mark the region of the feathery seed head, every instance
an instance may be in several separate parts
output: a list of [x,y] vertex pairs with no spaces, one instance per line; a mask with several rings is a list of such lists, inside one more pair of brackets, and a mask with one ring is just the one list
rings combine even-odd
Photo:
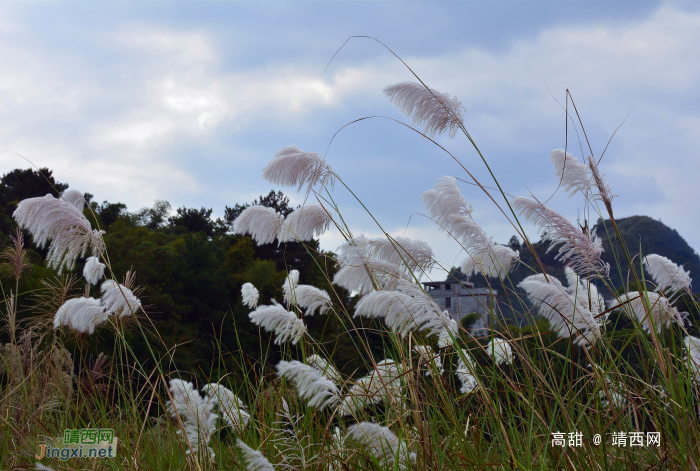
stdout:
[[432,189],[425,192],[421,195],[421,200],[430,213],[431,217],[446,230],[450,232],[452,221],[452,216],[470,216],[472,211],[472,205],[467,203],[456,183],[456,178],[449,176],[444,176],[437,181]]
[[360,295],[368,293],[376,286],[386,289],[393,289],[402,280],[410,280],[403,269],[398,264],[376,258],[373,253],[373,249],[369,240],[363,236],[350,239],[340,247],[338,261],[341,267],[339,271],[334,275],[333,283],[350,291],[358,291]]
[[298,209],[289,214],[285,219],[279,233],[278,238],[281,243],[287,242],[304,241],[311,240],[321,235],[328,230],[332,219],[326,209],[320,205],[309,205]]
[[434,254],[431,248],[426,242],[418,240],[413,240],[401,237],[394,238],[381,238],[369,240],[368,245],[373,257],[388,262],[393,263],[402,268],[406,274],[414,273],[420,276],[424,271],[428,270],[433,266],[434,260]]
[[[621,295],[620,299],[623,303],[629,301],[623,308],[624,312],[632,319],[637,321],[643,323],[643,327],[648,333],[652,330],[652,318],[656,333],[660,332],[662,327],[668,327],[672,322],[683,323],[683,315],[674,307],[669,303],[668,299],[658,293],[652,292],[641,293],[634,291]],[[651,316],[648,316],[645,307],[646,301],[645,297],[648,297]]]
[[487,350],[489,354],[497,364],[506,363],[511,364],[513,360],[513,352],[510,344],[507,340],[497,337],[495,337],[489,342]]
[[66,190],[62,195],[63,200],[72,205],[81,212],[83,211],[85,204],[85,199],[83,194],[76,190]]
[[550,157],[555,170],[555,174],[560,181],[564,191],[570,191],[570,196],[573,196],[577,191],[581,191],[585,197],[589,197],[592,193],[592,183],[588,173],[588,168],[570,153],[566,153],[561,149],[557,149],[550,152]]
[[425,134],[431,137],[449,130],[449,136],[454,137],[463,123],[461,104],[456,97],[450,98],[448,94],[444,94],[432,89],[428,89],[423,84],[408,82],[404,82],[384,88],[385,94],[399,109],[405,115],[411,119],[413,123],[424,127]]
[[644,257],[643,263],[657,285],[657,291],[662,291],[670,287],[673,291],[684,290],[689,290],[691,285],[690,273],[667,258],[656,254],[651,254]]
[[170,384],[172,399],[166,403],[166,409],[173,418],[179,416],[183,424],[185,433],[192,448],[186,453],[196,452],[200,446],[207,447],[210,457],[213,457],[213,452],[208,446],[209,439],[216,429],[216,422],[217,416],[213,411],[214,402],[211,397],[203,398],[192,383],[178,379],[171,379]]
[[342,376],[340,373],[333,365],[323,358],[316,354],[312,354],[312,355],[308,357],[306,361],[308,365],[320,371],[323,375],[327,377],[337,384],[342,384]]
[[686,361],[689,361],[690,371],[694,378],[696,382],[700,383],[700,338],[695,337],[691,336],[686,336],[684,339],[684,345],[687,352]]
[[281,361],[277,366],[277,373],[279,377],[285,378],[294,384],[300,397],[306,401],[309,406],[314,407],[320,410],[330,406],[334,406],[340,402],[340,394],[335,383],[315,367],[296,361]]
[[263,178],[271,183],[289,186],[298,186],[298,191],[307,184],[307,195],[316,184],[323,186],[329,184],[333,187],[335,175],[332,170],[326,163],[325,159],[318,153],[305,152],[295,146],[288,146],[281,149],[263,171]]
[[136,313],[141,307],[141,301],[135,296],[131,290],[111,279],[103,282],[101,286],[102,297],[101,300],[102,305],[108,314],[113,314],[120,317]]
[[275,344],[280,344],[289,340],[294,344],[299,342],[306,332],[306,327],[301,319],[294,314],[289,312],[280,305],[275,305],[271,306],[260,306],[254,311],[249,314],[250,321],[266,330],[276,334]]
[[89,284],[93,285],[97,285],[104,275],[105,264],[101,263],[97,257],[92,256],[87,258],[84,267],[83,271],[83,275],[85,279]]
[[54,330],[62,326],[66,326],[76,331],[84,333],[92,334],[96,326],[107,320],[108,315],[104,311],[98,299],[80,297],[67,300],[58,310],[54,317]]
[[408,453],[406,442],[401,440],[387,427],[380,426],[369,422],[362,422],[349,426],[344,441],[346,444],[355,443],[359,445],[374,456],[379,462],[387,462],[389,469],[393,469],[396,465],[399,469],[404,470],[409,460],[413,462],[416,458],[415,453]]
[[244,283],[241,289],[242,297],[242,303],[252,309],[256,307],[258,302],[259,296],[259,292],[252,283]]
[[274,468],[261,452],[253,449],[246,445],[241,439],[237,439],[236,442],[238,447],[241,451],[246,467],[246,471],[275,471]]
[[271,243],[275,241],[282,226],[284,219],[282,215],[278,213],[272,208],[259,205],[254,205],[243,210],[233,223],[233,232],[237,234],[250,234],[253,239],[259,245]]
[[[462,349],[461,351],[461,355],[458,355],[458,364],[455,373],[462,384],[460,390],[462,394],[468,394],[477,388],[478,383],[474,375],[476,366],[476,364],[470,354],[466,350]],[[466,359],[466,362],[463,360]]]
[[250,421],[251,417],[243,401],[230,390],[221,384],[215,383],[204,385],[203,389],[205,393],[210,399],[214,405],[218,406],[219,412],[228,425],[238,431],[241,431]]

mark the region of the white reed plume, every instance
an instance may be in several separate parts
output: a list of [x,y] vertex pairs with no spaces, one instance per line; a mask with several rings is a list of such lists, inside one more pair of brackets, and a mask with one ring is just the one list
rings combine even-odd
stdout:
[[394,238],[382,238],[374,239],[369,241],[369,246],[372,251],[372,255],[377,258],[397,265],[404,268],[404,272],[419,272],[415,275],[420,276],[423,271],[428,270],[433,266],[434,260],[434,254],[430,246],[426,242],[418,240],[413,240],[401,237]]
[[495,337],[489,342],[488,346],[487,351],[494,361],[498,364],[504,363],[511,364],[513,360],[513,352],[512,347],[508,341],[499,337]]
[[37,462],[36,464],[35,462],[35,467],[34,469],[38,471],[55,471],[53,468],[49,467]]
[[696,382],[700,382],[700,338],[695,337],[691,336],[686,336],[684,339],[684,343],[687,354],[686,359],[689,363],[691,375],[693,376]]
[[271,183],[289,186],[298,186],[298,191],[307,184],[307,193],[317,184],[324,186],[328,184],[334,186],[335,175],[322,156],[317,153],[305,152],[295,146],[287,146],[282,148],[268,164],[263,171],[263,178]]
[[592,195],[592,182],[588,174],[588,167],[582,163],[570,153],[566,153],[561,149],[557,149],[550,152],[550,157],[555,170],[555,174],[560,181],[564,191],[570,191],[570,196],[573,196],[577,191],[581,191],[586,198]]
[[686,290],[690,290],[691,282],[690,273],[667,258],[656,254],[651,254],[644,257],[644,265],[651,275],[657,286],[656,291],[662,291],[670,287],[673,291]]
[[398,438],[388,427],[384,427],[370,422],[362,422],[351,425],[348,429],[344,441],[347,444],[354,443],[358,444],[371,453],[374,458],[381,462],[386,462],[389,469],[405,469],[409,460],[414,461],[416,457],[415,453],[408,453],[406,442]]
[[426,367],[426,376],[431,376],[431,369],[434,368],[439,372],[440,376],[444,371],[441,358],[430,346],[420,345],[416,345],[412,348],[418,353],[418,367]]
[[339,371],[329,362],[317,354],[313,354],[306,359],[307,364],[321,372],[325,376],[332,380],[337,384],[342,384],[342,377]]
[[30,198],[20,201],[12,216],[21,228],[26,229],[31,233],[37,246],[41,248],[48,246],[47,260],[49,267],[57,269],[61,273],[64,268],[70,270],[74,267],[76,259],[84,256],[89,249],[92,254],[99,257],[105,249],[103,238],[104,231],[92,230],[90,224],[81,211],[61,198],[57,199],[49,194],[43,197]]
[[438,318],[425,325],[427,329],[432,332],[437,332],[438,338],[438,348],[445,348],[450,346],[454,346],[455,342],[459,340],[459,325],[455,319],[446,310],[441,313],[439,313]]
[[233,223],[233,232],[237,234],[250,234],[253,239],[260,245],[274,242],[281,230],[284,219],[282,215],[278,213],[272,208],[259,205],[254,205],[243,210]]
[[77,190],[66,190],[62,195],[63,200],[72,205],[81,212],[83,211],[85,204],[85,199],[83,194]]
[[96,326],[106,321],[108,316],[103,309],[99,300],[92,298],[79,297],[67,300],[58,310],[54,317],[54,330],[62,326],[66,326],[76,331],[84,333],[92,334]]
[[261,452],[253,449],[246,445],[240,438],[236,442],[238,447],[241,451],[246,468],[247,471],[274,471],[274,467]]
[[306,332],[306,327],[301,319],[300,319],[293,313],[289,312],[280,305],[274,305],[272,306],[260,306],[254,311],[249,314],[250,321],[255,324],[276,335],[275,344],[280,344],[290,340],[294,344],[299,342]]
[[[579,302],[595,316],[597,316],[605,311],[605,303],[603,298],[600,294],[595,284],[589,280],[580,277],[569,267],[565,267],[565,273],[568,285],[568,292]],[[609,314],[603,317],[606,320]]]
[[218,408],[223,418],[228,425],[238,431],[240,431],[250,422],[251,416],[242,400],[230,390],[221,384],[215,383],[204,385],[203,389],[205,393]]
[[369,240],[363,236],[350,239],[340,247],[338,261],[341,267],[339,271],[334,275],[333,283],[350,291],[358,291],[360,295],[368,293],[376,285],[385,289],[393,289],[400,280],[408,280],[408,277],[398,264],[376,258]]
[[206,446],[211,458],[214,452],[208,447],[209,439],[216,429],[216,422],[217,416],[213,411],[214,403],[211,397],[203,398],[192,383],[178,379],[171,379],[170,384],[171,400],[166,403],[166,409],[173,418],[179,417],[183,424],[185,433],[191,447],[187,454],[197,451],[200,446]]
[[[460,392],[463,394],[468,394],[477,388],[478,383],[474,375],[475,371],[476,365],[473,359],[466,350],[462,349],[458,359],[458,364],[455,373],[461,384]],[[466,361],[463,360],[462,355]]]
[[596,199],[601,200],[604,204],[611,218],[613,214],[612,205],[612,199],[618,195],[613,194],[611,189],[605,180],[603,175],[600,174],[597,164],[594,158],[588,156],[587,160],[593,179],[598,191]]
[[463,123],[461,104],[456,97],[452,98],[448,95],[426,87],[422,84],[409,82],[404,82],[384,88],[384,93],[399,109],[405,115],[411,119],[413,123],[424,127],[425,134],[431,137],[449,130],[449,136],[453,138]]
[[[587,307],[588,303],[585,293],[579,291],[572,293],[571,288],[567,289],[557,279],[550,276],[548,280],[543,274],[536,274],[526,278],[518,285],[527,293],[530,300],[538,309],[539,313],[549,321],[552,327],[560,337],[567,338],[572,335],[577,335],[575,343],[579,345],[594,344],[602,338],[601,323]],[[574,291],[580,283],[574,278]]]
[[357,380],[343,399],[338,411],[341,416],[354,415],[368,405],[376,404],[383,400],[387,405],[397,401],[402,408],[404,400],[402,392],[401,376],[402,372],[401,368],[391,359],[385,359],[377,364],[375,369],[367,375]]
[[85,265],[83,271],[83,275],[85,279],[89,284],[93,285],[97,285],[104,275],[104,270],[106,265],[100,262],[98,258],[93,256],[86,259]]
[[431,217],[446,230],[449,232],[452,224],[452,217],[456,215],[461,216],[470,216],[473,209],[471,204],[467,203],[456,183],[456,178],[449,176],[444,176],[437,181],[432,189],[424,192],[421,196],[421,200],[430,213]]
[[[668,327],[671,322],[683,323],[683,317],[676,308],[672,306],[667,299],[658,293],[652,292],[640,293],[635,291],[624,294],[620,296],[620,302],[625,302],[630,301],[623,309],[630,318],[642,323],[644,328],[647,332],[651,331],[653,316],[653,324],[657,333],[660,332],[663,326]],[[648,297],[651,316],[648,316],[645,307],[646,302],[645,297]]]
[[519,253],[506,246],[491,244],[483,251],[473,250],[468,250],[469,255],[463,262],[461,266],[462,272],[468,275],[480,273],[488,277],[497,277],[502,278],[508,273],[514,269],[519,259]]
[[278,376],[285,378],[294,384],[300,397],[306,401],[309,406],[314,407],[320,410],[337,405],[340,401],[340,394],[335,383],[316,368],[297,361],[280,361],[277,366],[277,372]]
[[291,303],[294,294],[294,290],[299,281],[299,277],[300,275],[298,270],[291,270],[286,277],[282,287],[283,291],[284,301],[289,304]]
[[322,205],[309,205],[298,209],[289,214],[284,220],[278,236],[279,242],[285,242],[306,241],[311,240],[321,235],[328,230],[332,219],[327,210]]
[[320,289],[310,285],[296,285],[294,292],[294,303],[302,309],[306,309],[305,314],[307,316],[313,316],[317,310],[319,314],[325,314],[332,306],[331,298],[326,291]]
[[368,294],[361,298],[355,308],[354,317],[361,316],[366,317],[383,318],[387,326],[395,332],[404,337],[414,330],[425,330],[432,334],[439,335],[442,328],[450,328],[449,322],[441,315],[443,308],[436,303],[434,299],[413,283],[403,282],[397,286],[397,291],[376,291]]
[[563,261],[569,260],[575,272],[585,274],[589,279],[605,277],[609,274],[609,264],[602,261],[601,256],[603,249],[601,240],[589,229],[577,229],[564,217],[540,202],[519,196],[512,201],[512,207],[525,216],[528,221],[546,230],[544,239],[552,242],[548,251],[561,244],[557,258]]
[[258,302],[259,296],[259,292],[252,283],[244,283],[241,289],[242,299],[243,304],[247,306],[252,309],[256,308]]
[[102,297],[101,300],[102,305],[107,313],[116,315],[120,317],[127,315],[134,314],[141,308],[141,301],[135,296],[131,290],[111,279],[103,282],[101,286]]

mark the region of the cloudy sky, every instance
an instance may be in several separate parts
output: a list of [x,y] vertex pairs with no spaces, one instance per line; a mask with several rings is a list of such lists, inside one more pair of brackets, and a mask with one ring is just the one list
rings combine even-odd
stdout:
[[[565,146],[565,89],[571,90],[595,156],[599,158],[613,133],[624,120],[600,163],[615,194],[615,216],[648,215],[678,230],[695,249],[700,248],[699,184],[700,164],[700,5],[695,3],[571,1],[567,2],[281,2],[34,2],[0,3],[0,172],[29,165],[17,153],[39,166],[52,168],[57,179],[103,200],[126,203],[132,211],[164,199],[175,207],[207,207],[222,216],[225,205],[248,202],[273,188],[261,178],[263,167],[286,144],[326,154],[328,162],[390,234],[428,240],[440,260],[449,266],[462,261],[456,245],[424,218],[419,195],[445,174],[470,179],[460,165],[434,145],[397,124],[381,118],[363,121],[343,129],[328,148],[331,137],[347,122],[374,114],[405,120],[383,95],[383,87],[412,79],[408,70],[380,44],[366,39],[352,39],[322,73],[339,47],[352,35],[374,36],[393,49],[430,87],[457,97],[464,107],[464,122],[506,192],[516,196],[532,194],[546,201],[558,187],[548,152]],[[515,232],[487,196],[476,187],[462,183],[463,194],[474,205],[474,217],[497,242],[505,243]],[[333,195],[354,232],[376,237],[381,231],[344,187],[336,186]],[[437,139],[478,179],[491,187],[494,181],[465,137]],[[558,191],[548,204],[574,220],[585,215],[584,201]],[[569,125],[569,149],[582,158],[576,131]],[[322,237],[323,248],[335,249],[342,239],[330,232]],[[297,204],[304,196],[282,187]],[[538,232],[526,225],[535,240]]]

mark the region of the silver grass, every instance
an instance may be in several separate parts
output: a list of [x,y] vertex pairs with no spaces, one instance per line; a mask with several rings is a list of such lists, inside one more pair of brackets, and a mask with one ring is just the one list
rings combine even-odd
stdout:
[[[668,327],[672,321],[680,323],[683,321],[682,315],[669,303],[668,299],[658,293],[652,292],[640,293],[635,291],[624,294],[620,296],[620,302],[625,302],[631,300],[626,306],[623,306],[624,312],[634,320],[642,323],[643,327],[647,332],[651,332],[652,322],[652,316],[656,332],[660,332],[663,326]],[[648,297],[648,301],[651,308],[650,312],[651,316],[647,316],[645,296]]]
[[236,442],[238,447],[241,451],[246,468],[247,471],[274,471],[274,467],[261,452],[253,449],[246,445],[240,438]]
[[644,257],[644,265],[652,277],[657,286],[656,291],[662,291],[669,287],[674,291],[685,290],[689,290],[691,285],[690,273],[667,258],[656,254],[652,254]]
[[340,416],[354,415],[367,406],[375,404],[384,401],[387,405],[397,401],[402,408],[404,401],[402,390],[401,378],[402,370],[392,359],[385,359],[377,364],[375,369],[367,375],[359,379],[353,384],[339,407],[339,412]]
[[58,199],[49,194],[43,197],[30,198],[20,201],[12,216],[21,228],[28,230],[39,248],[48,247],[47,259],[49,267],[57,269],[61,273],[64,268],[69,270],[73,269],[76,259],[84,256],[89,250],[92,255],[98,256],[102,254],[105,248],[102,236],[105,232],[92,230],[90,224],[81,211],[71,204],[62,199]]
[[77,190],[66,190],[61,196],[63,200],[72,205],[77,209],[82,212],[85,206],[85,202],[84,195]]
[[354,318],[360,316],[374,318],[383,318],[387,326],[393,331],[405,338],[412,330],[424,330],[431,334],[439,335],[441,329],[449,327],[449,323],[441,314],[443,310],[441,306],[436,303],[434,299],[414,284],[405,282],[398,285],[396,291],[376,291],[368,294],[361,298],[355,308]]
[[294,291],[294,303],[302,309],[306,309],[305,314],[307,316],[313,316],[317,310],[319,314],[325,314],[332,306],[331,299],[327,292],[313,286],[307,285],[297,285]]
[[700,338],[695,337],[691,336],[686,336],[684,339],[684,343],[687,353],[686,360],[689,362],[691,375],[692,375],[696,382],[700,383]]
[[196,452],[201,446],[206,447],[211,457],[213,457],[213,451],[208,447],[209,439],[216,429],[217,416],[213,411],[214,403],[211,397],[203,398],[192,383],[178,379],[173,379],[169,382],[172,399],[166,403],[166,409],[173,418],[179,417],[183,424],[186,436],[192,449],[186,453]]
[[432,218],[445,229],[449,232],[452,224],[452,216],[470,216],[472,211],[472,205],[467,203],[456,183],[456,178],[449,176],[444,176],[437,181],[432,189],[424,192],[421,196],[421,200],[430,213]]
[[466,361],[466,363],[460,355],[458,361],[457,368],[455,371],[456,377],[460,380],[461,384],[460,392],[463,394],[469,394],[478,387],[478,383],[474,375],[476,365],[473,359],[466,350],[462,349],[461,351]]
[[332,407],[339,403],[340,399],[340,394],[335,383],[316,368],[297,361],[280,361],[277,366],[277,374],[293,383],[297,390],[300,397],[310,406],[321,410],[327,407]]
[[290,340],[294,344],[299,342],[306,332],[306,327],[301,319],[300,319],[293,313],[289,312],[280,305],[275,305],[271,306],[260,306],[254,311],[249,314],[250,320],[256,325],[263,328],[268,332],[272,332],[276,335],[275,344],[280,344]]
[[426,87],[422,84],[409,82],[404,82],[384,88],[384,93],[399,109],[402,113],[411,119],[413,123],[424,127],[425,134],[431,137],[449,130],[449,136],[453,138],[463,123],[461,104],[456,97],[452,98],[448,95]]
[[237,234],[250,234],[254,241],[260,245],[274,242],[281,230],[284,219],[282,215],[278,213],[272,208],[259,205],[254,205],[243,210],[233,223],[233,232]]
[[79,297],[70,299],[63,303],[54,316],[54,330],[62,326],[66,326],[76,331],[89,334],[93,333],[96,326],[106,321],[108,316],[102,307],[99,300],[92,298]]
[[322,373],[337,384],[342,384],[342,377],[339,371],[330,363],[326,360],[317,354],[313,354],[306,359],[307,364],[316,369]]
[[450,346],[454,346],[455,342],[459,340],[459,324],[446,310],[438,315],[439,320],[432,321],[425,327],[432,332],[437,332],[438,338],[438,348],[445,348]]
[[284,301],[289,304],[292,303],[294,289],[298,283],[300,274],[298,270],[291,270],[286,277],[282,287],[283,291]]
[[289,214],[285,219],[278,236],[279,242],[309,241],[321,235],[328,230],[332,220],[326,209],[320,205],[309,205],[298,209]]
[[[573,335],[577,335],[575,343],[579,345],[594,344],[602,338],[601,323],[587,307],[588,303],[585,292],[572,292],[571,288],[567,289],[557,279],[550,276],[548,280],[542,273],[526,277],[519,285],[527,294],[532,303],[538,308],[539,314],[546,318],[560,337],[567,338]],[[580,283],[574,278],[574,291]]]
[[408,280],[409,278],[398,264],[379,259],[373,255],[373,249],[369,240],[363,235],[349,240],[339,247],[338,263],[342,266],[334,276],[333,283],[350,291],[358,291],[360,295],[370,292],[376,285],[385,289],[394,289],[400,280]]
[[204,385],[203,389],[205,393],[218,408],[224,421],[231,427],[240,432],[250,421],[251,416],[242,400],[230,390],[221,384],[215,383]]
[[318,184],[324,186],[329,184],[333,187],[335,176],[333,171],[326,163],[325,159],[318,153],[305,152],[295,146],[287,146],[282,148],[268,164],[263,171],[263,178],[272,183],[287,186],[298,186],[298,192],[306,184],[308,193],[312,187]]
[[488,277],[495,277],[502,278],[508,273],[514,269],[519,258],[519,253],[506,246],[491,244],[487,250],[480,252],[476,251],[470,254],[463,262],[461,266],[462,272],[468,275],[480,273]]
[[392,239],[386,238],[382,238],[374,239],[369,241],[369,246],[373,256],[381,260],[393,263],[410,271],[418,274],[431,268],[434,262],[434,254],[431,248],[426,242],[418,240],[413,240],[401,237],[397,237]]
[[93,256],[86,259],[85,265],[83,271],[83,275],[85,279],[89,284],[93,285],[97,285],[104,275],[105,264],[101,263],[98,258]]
[[511,364],[513,360],[513,352],[510,343],[506,340],[498,337],[494,337],[489,343],[487,347],[487,351],[494,361],[498,364],[504,363]]
[[569,267],[565,267],[565,275],[567,279],[568,287],[568,292],[579,302],[595,316],[600,314],[605,311],[605,303],[603,298],[598,291],[596,285],[589,280],[580,277]]
[[259,296],[259,292],[252,283],[244,283],[241,289],[242,299],[243,304],[247,306],[252,309],[256,308],[258,302]]
[[593,179],[593,181],[596,185],[598,192],[596,199],[602,200],[611,218],[613,214],[612,205],[612,199],[618,195],[613,194],[611,189],[605,180],[603,175],[600,174],[597,164],[591,156],[588,156],[587,160]]
[[544,240],[552,241],[548,251],[561,244],[557,258],[563,261],[568,260],[576,273],[584,274],[590,279],[603,277],[609,275],[609,265],[601,260],[603,249],[601,240],[588,228],[584,230],[576,228],[564,217],[541,202],[522,197],[513,199],[512,205],[514,209],[524,215],[527,220],[545,230]]
[[426,367],[426,376],[431,376],[431,369],[434,368],[441,374],[444,372],[441,358],[430,346],[420,345],[416,345],[412,348],[418,353],[418,367]]
[[407,446],[405,440],[400,440],[388,427],[384,427],[370,422],[362,422],[351,425],[348,429],[344,441],[347,445],[349,442],[359,444],[363,448],[372,454],[372,456],[380,462],[387,462],[389,469],[405,469],[409,460],[413,462],[416,458],[415,453],[408,453]]
[[101,286],[102,297],[101,300],[102,305],[107,313],[116,315],[120,317],[127,315],[134,314],[141,308],[141,301],[135,296],[131,290],[113,280],[105,280]]
[[573,196],[577,191],[581,191],[586,198],[592,195],[592,187],[593,183],[588,174],[588,167],[582,163],[570,153],[566,153],[561,149],[557,149],[550,152],[550,157],[555,170],[555,174],[560,181],[564,191],[570,191],[570,196]]

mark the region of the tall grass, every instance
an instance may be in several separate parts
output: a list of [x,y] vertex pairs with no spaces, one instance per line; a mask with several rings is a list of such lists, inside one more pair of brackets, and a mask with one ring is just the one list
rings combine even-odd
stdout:
[[[336,230],[346,238],[337,261],[341,270],[327,281],[356,294],[352,301],[307,285],[292,271],[284,284],[284,297],[265,307],[253,285],[245,284],[242,296],[256,325],[271,332],[280,347],[282,362],[268,362],[273,346],[254,364],[214,343],[218,359],[195,372],[179,371],[169,352],[159,357],[149,345],[150,362],[137,358],[123,333],[133,329],[146,344],[158,338],[157,329],[140,308],[132,273],[120,283],[102,246],[100,228],[90,228],[68,205],[81,206],[72,193],[64,199],[27,201],[35,215],[20,213],[18,219],[31,233],[57,246],[51,252],[54,265],[69,267],[91,247],[96,257],[85,274],[93,285],[103,277],[98,263],[105,264],[101,318],[117,338],[112,351],[93,359],[87,354],[91,329],[53,318],[74,294],[75,277],[65,275],[36,293],[19,293],[25,258],[19,233],[13,251],[6,253],[16,280],[15,291],[4,293],[6,324],[11,340],[0,349],[0,466],[6,469],[33,467],[39,444],[74,428],[113,428],[120,441],[116,459],[98,461],[42,459],[41,464],[56,469],[212,470],[217,469],[393,470],[402,469],[697,469],[700,457],[698,386],[700,355],[674,302],[690,285],[673,262],[662,260],[667,272],[650,266],[656,258],[635,253],[621,238],[613,215],[612,194],[592,156],[585,165],[563,150],[551,154],[558,180],[595,214],[611,221],[607,237],[618,238],[624,249],[618,262],[639,289],[619,294],[600,259],[601,243],[588,227],[578,228],[537,200],[507,197],[494,174],[495,194],[459,165],[510,223],[539,260],[520,222],[521,216],[548,230],[548,237],[570,269],[566,285],[545,272],[539,261],[521,288],[508,275],[518,261],[516,252],[494,244],[472,218],[470,208],[453,179],[444,179],[422,196],[433,219],[463,246],[468,256],[463,265],[470,274],[485,274],[492,289],[506,292],[509,305],[527,316],[525,327],[493,322],[479,338],[456,323],[423,289],[420,281],[436,262],[426,243],[398,238],[371,240],[354,235],[334,202],[333,191],[353,191],[321,155],[286,146],[264,169],[267,181],[295,187],[317,203],[284,218],[268,208],[248,207],[233,227],[260,242],[308,240],[327,230]],[[421,129],[404,124],[431,141],[438,133],[463,133],[479,152],[464,124],[458,100],[429,88],[419,80],[386,88],[387,96]],[[344,376],[333,363],[334,347],[315,339],[304,325],[310,316],[330,316],[346,327],[365,368]],[[30,323],[18,327],[15,312],[28,295],[39,296],[41,309]],[[621,336],[607,320],[613,311],[632,318],[636,330]],[[60,220],[52,233],[50,208],[59,220],[65,212],[79,222]],[[643,259],[658,288],[646,290],[644,265]],[[490,304],[488,320],[499,319],[498,304]],[[660,432],[659,445],[646,443],[648,433]],[[213,385],[186,383],[194,374]],[[376,338],[381,338],[381,357],[376,356]],[[644,446],[632,445],[641,431]],[[560,432],[567,446],[554,445]],[[612,445],[620,440],[625,433],[626,446]],[[224,320],[235,328],[235,318]]]

